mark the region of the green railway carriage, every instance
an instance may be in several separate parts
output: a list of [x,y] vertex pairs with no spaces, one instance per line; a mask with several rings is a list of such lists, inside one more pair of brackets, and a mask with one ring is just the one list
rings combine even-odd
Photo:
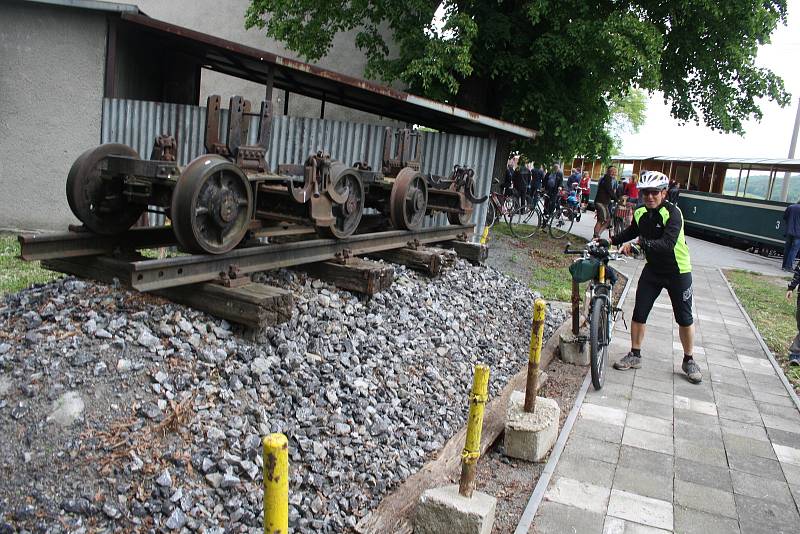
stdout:
[[[782,250],[785,237],[783,214],[788,203],[800,201],[800,160],[752,158],[695,158],[660,156],[616,156],[612,162],[618,167],[620,176],[625,177],[648,170],[661,171],[680,184],[681,189],[678,204],[684,216],[686,232],[690,234],[712,236],[755,247],[761,250],[775,249]],[[571,164],[592,172],[592,199],[596,190],[596,181],[602,173],[599,162],[577,158]]]
[[693,191],[682,191],[679,197],[678,205],[684,216],[686,232],[694,234],[707,234],[736,240],[763,247],[782,248],[784,243],[784,227],[783,214],[788,204],[775,201],[731,197],[723,195]]

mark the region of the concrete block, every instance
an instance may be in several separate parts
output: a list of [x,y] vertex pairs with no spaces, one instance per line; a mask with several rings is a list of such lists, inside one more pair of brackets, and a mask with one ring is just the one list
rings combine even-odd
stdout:
[[416,509],[414,528],[415,534],[439,534],[445,532],[449,534],[490,534],[492,530],[495,516],[496,498],[474,490],[472,498],[465,498],[459,494],[457,485],[428,489],[421,496]]
[[505,452],[507,456],[534,462],[542,460],[548,453],[556,441],[559,425],[560,409],[556,401],[542,397],[536,397],[535,413],[525,413],[524,408],[524,392],[514,391],[509,399],[507,411],[504,439]]
[[566,363],[583,366],[588,366],[590,362],[589,345],[587,337],[583,337],[583,341],[573,335],[571,331],[560,334],[559,346],[561,359]]

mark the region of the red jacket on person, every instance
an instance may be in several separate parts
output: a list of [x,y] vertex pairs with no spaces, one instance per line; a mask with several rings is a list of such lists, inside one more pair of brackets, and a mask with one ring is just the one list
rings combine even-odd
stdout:
[[628,198],[633,199],[639,199],[639,193],[637,184],[630,180],[625,186],[624,193]]

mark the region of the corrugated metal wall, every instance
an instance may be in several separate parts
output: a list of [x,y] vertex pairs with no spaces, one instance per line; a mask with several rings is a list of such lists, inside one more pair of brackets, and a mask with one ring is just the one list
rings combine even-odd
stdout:
[[[105,98],[103,104],[101,143],[114,142],[127,144],[137,150],[142,158],[149,157],[154,139],[158,134],[167,133],[175,136],[178,147],[178,162],[182,166],[205,152],[204,141],[206,113],[205,107]],[[375,169],[381,166],[384,126],[370,124],[285,116],[274,116],[268,163],[272,169],[283,163],[302,164],[309,154],[322,150],[330,153],[332,158],[347,162],[366,161]],[[441,133],[423,132],[422,172],[447,176],[456,164],[472,167],[475,171],[479,197],[488,194],[491,184],[491,174],[497,142],[493,139]],[[477,240],[483,231],[487,202],[477,206],[472,218],[477,226],[473,239]],[[425,226],[439,226],[447,223],[445,214],[427,218]],[[249,132],[249,143],[255,143],[257,134],[257,118],[253,117]],[[227,110],[223,110],[221,124],[223,131],[227,129]],[[156,224],[163,223],[158,217],[150,220]]]

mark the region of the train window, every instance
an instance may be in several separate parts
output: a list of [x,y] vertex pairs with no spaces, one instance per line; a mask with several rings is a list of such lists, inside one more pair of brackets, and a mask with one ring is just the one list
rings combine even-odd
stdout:
[[740,192],[740,196],[756,199],[766,199],[769,189],[770,178],[771,174],[769,170],[760,170],[752,169],[746,183],[746,188],[743,194]]
[[787,173],[780,171],[776,172],[775,181],[770,198],[770,200],[778,201],[782,201],[783,183],[785,178],[788,174],[789,182],[788,194],[786,200],[788,202],[795,202],[800,201],[800,172]]
[[737,192],[739,188],[739,184],[741,169],[735,168],[728,168],[725,174],[722,191],[724,195],[736,196]]

